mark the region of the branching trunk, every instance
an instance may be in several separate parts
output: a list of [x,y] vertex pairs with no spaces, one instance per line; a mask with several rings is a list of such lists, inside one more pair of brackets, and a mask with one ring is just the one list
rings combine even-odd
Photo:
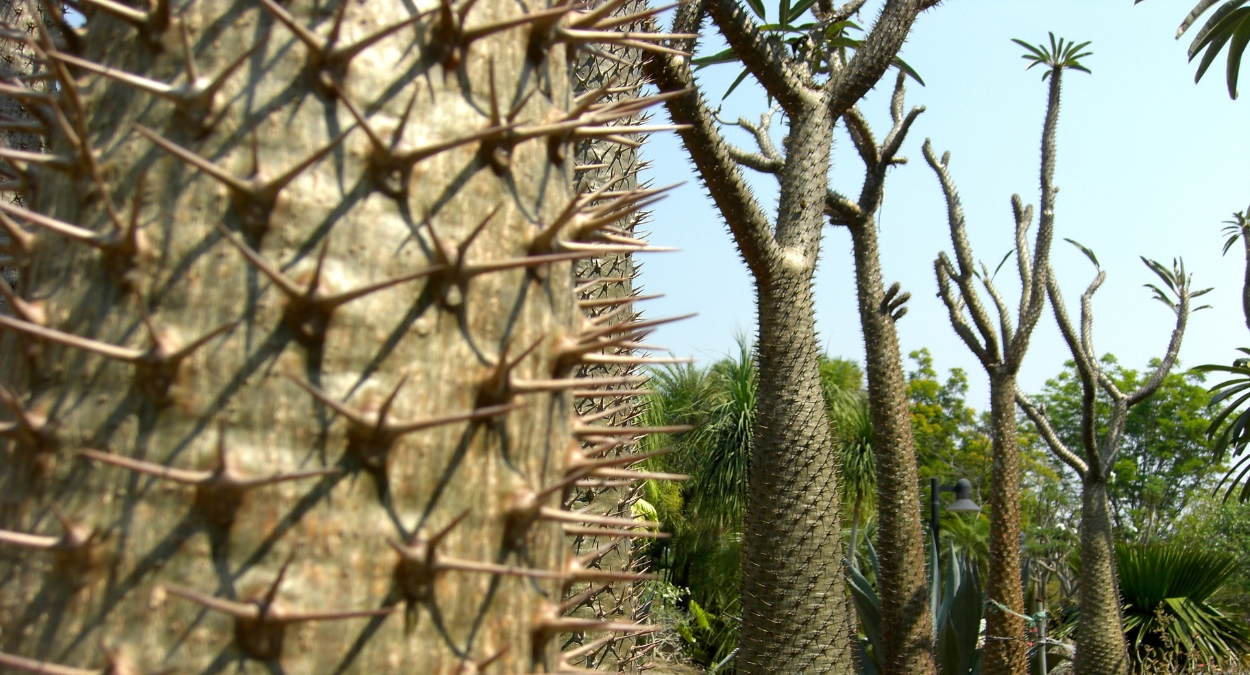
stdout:
[[[1014,373],[992,375],[991,386],[991,404],[992,462],[989,507],[991,514],[989,550],[991,561],[986,589],[987,597],[1019,613],[1025,609],[1021,576],[1020,548],[1021,544],[1021,496],[1018,434],[1015,402],[1016,378]],[[986,610],[986,635],[1005,639],[987,640],[982,666],[983,672],[1009,674],[1026,672],[1028,665],[1024,621],[1016,614],[999,610],[991,603]]]
[[[55,95],[6,90],[49,120],[48,156],[3,155],[31,184],[29,211],[0,203],[23,264],[22,302],[0,318],[6,467],[1,477],[0,666],[68,673],[216,672],[237,666],[248,672],[422,673],[551,672],[563,669],[562,643],[643,631],[628,622],[564,618],[564,594],[572,585],[629,579],[590,568],[568,550],[568,532],[629,539],[648,523],[568,512],[561,503],[575,485],[627,465],[598,458],[638,431],[576,416],[577,399],[628,396],[601,390],[620,380],[572,378],[577,368],[637,337],[635,325],[588,325],[574,303],[572,263],[624,248],[599,234],[612,213],[573,196],[573,138],[636,113],[645,103],[574,105],[565,44],[600,21],[569,7],[543,12],[493,0],[418,15],[405,3],[331,4],[196,0],[188,6],[89,11],[83,36],[34,35],[58,84]],[[646,195],[626,191],[613,208],[626,208]]]

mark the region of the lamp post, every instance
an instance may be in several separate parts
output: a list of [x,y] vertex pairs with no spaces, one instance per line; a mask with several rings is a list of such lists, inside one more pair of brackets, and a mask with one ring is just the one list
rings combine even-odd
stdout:
[[960,478],[953,486],[942,486],[937,478],[930,478],[930,505],[931,509],[930,522],[935,549],[939,546],[940,520],[940,501],[939,496],[941,492],[954,492],[956,499],[946,510],[957,513],[973,513],[981,511],[981,507],[971,499],[972,485],[969,480]]

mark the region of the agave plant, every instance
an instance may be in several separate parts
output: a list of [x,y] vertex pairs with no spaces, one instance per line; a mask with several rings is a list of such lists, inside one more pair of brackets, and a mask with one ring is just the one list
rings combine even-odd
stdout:
[[[931,543],[929,573],[931,614],[934,618],[937,665],[939,675],[977,675],[982,651],[978,646],[984,609],[984,588],[976,565],[965,555],[958,554],[952,544],[948,549],[945,568],[941,566],[936,546]],[[882,636],[881,623],[881,602],[875,586],[863,573],[859,565],[848,565],[849,586],[863,635],[858,644],[858,675],[876,675],[883,672],[880,662]],[[869,541],[865,541],[865,569],[871,571],[875,579],[880,579],[880,568],[875,549]]]

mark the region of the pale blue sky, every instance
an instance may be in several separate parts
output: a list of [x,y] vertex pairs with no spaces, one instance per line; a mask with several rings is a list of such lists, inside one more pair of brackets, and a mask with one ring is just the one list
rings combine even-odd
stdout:
[[[1095,348],[1116,354],[1126,366],[1140,367],[1163,351],[1175,318],[1141,285],[1155,280],[1138,255],[1166,261],[1182,256],[1198,287],[1216,287],[1205,299],[1215,307],[1193,316],[1180,357],[1186,366],[1232,360],[1235,347],[1250,344],[1239,306],[1244,263],[1238,247],[1222,258],[1221,221],[1250,204],[1250,135],[1245,132],[1250,101],[1230,101],[1224,85],[1223,58],[1197,86],[1185,51],[1189,39],[1173,40],[1174,30],[1193,0],[1151,0],[1135,7],[1131,0],[949,0],[920,16],[901,56],[925,78],[925,88],[909,81],[908,106],[925,105],[902,151],[912,162],[891,172],[881,219],[881,241],[886,282],[898,281],[913,295],[908,315],[898,323],[903,352],[929,347],[941,372],[960,366],[970,373],[972,405],[984,408],[989,387],[980,366],[952,330],[937,293],[932,264],[938,251],[951,249],[944,204],[936,179],[922,158],[919,145],[929,136],[938,152],[951,150],[951,170],[959,186],[976,255],[993,267],[1011,247],[1013,232],[1009,198],[1016,192],[1028,203],[1037,203],[1039,144],[1046,92],[1039,67],[1028,72],[1012,37],[1041,43],[1052,30],[1058,37],[1091,42],[1085,63],[1094,74],[1067,73],[1058,138],[1056,237],[1052,259],[1071,308],[1094,273],[1092,265],[1062,237],[1077,239],[1094,250],[1109,276],[1095,301]],[[649,318],[698,311],[697,317],[660,329],[650,341],[705,363],[733,350],[735,333],[755,333],[754,295],[749,277],[719,216],[698,183],[675,134],[654,135],[643,151],[653,165],[647,176],[657,186],[687,182],[653,210],[651,242],[681,248],[681,252],[645,255],[641,280],[646,291],[667,296],[641,305]],[[828,353],[862,360],[863,346],[855,304],[849,236],[842,230],[828,230],[816,279],[817,327]],[[1048,307],[1026,359],[1020,384],[1035,392],[1069,358]],[[846,193],[857,195],[863,169],[842,129],[837,131],[832,178]],[[767,108],[760,89],[745,84],[724,103],[726,118],[756,117]],[[889,77],[860,107],[880,136],[888,127]],[[738,71],[722,65],[699,73],[712,101],[718,99]],[[775,203],[773,178],[747,172],[764,204]],[[1006,287],[1016,277],[1010,261],[997,278]],[[881,2],[869,2],[861,23],[868,26]],[[722,48],[716,37],[702,41],[701,54]]]

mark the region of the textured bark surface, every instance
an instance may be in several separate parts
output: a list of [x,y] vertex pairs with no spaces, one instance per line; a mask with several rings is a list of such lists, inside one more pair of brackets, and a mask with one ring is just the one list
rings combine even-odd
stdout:
[[[87,233],[7,207],[31,242],[22,271],[27,309],[0,318],[6,448],[0,500],[0,663],[22,667],[25,659],[97,669],[117,659],[133,672],[221,672],[366,672],[471,673],[491,661],[499,672],[557,671],[565,633],[632,632],[628,624],[559,618],[566,585],[600,578],[573,562],[561,521],[628,538],[630,524],[556,509],[576,480],[594,477],[597,465],[578,452],[578,437],[594,437],[576,420],[574,387],[593,390],[602,380],[572,380],[573,370],[609,333],[586,329],[574,303],[572,261],[593,256],[594,232],[573,202],[572,140],[586,108],[575,109],[564,45],[542,39],[568,8],[543,25],[514,4],[494,0],[440,9],[381,1],[328,6],[196,0],[165,18],[156,8],[134,27],[100,10],[90,13],[79,60],[43,45],[63,93],[49,101],[68,122],[53,132],[49,150],[70,167],[66,176],[31,162],[31,207]],[[149,90],[224,73],[219,91],[177,106]],[[117,70],[151,79],[152,84],[118,82]]]
[[807,239],[820,233],[822,203],[806,196],[823,191],[824,167],[828,165],[829,126],[820,122],[825,113],[823,105],[794,121],[787,147],[792,158],[792,178],[784,183],[779,201],[779,220],[788,215],[784,254],[772,262],[768,276],[757,280],[759,386],[754,444],[749,458],[743,546],[743,626],[740,632],[738,668],[743,673],[847,673],[853,669],[847,642],[851,621],[846,611],[838,489],[838,455],[834,451],[818,375],[819,343],[815,332],[812,278],[815,268],[815,244]]
[[[638,295],[636,266],[631,251],[581,261],[576,265],[577,299],[587,321],[625,324],[642,316],[635,306],[624,304]],[[576,155],[575,191],[586,196],[605,189],[609,194],[636,190],[643,164],[638,147],[591,137],[579,143]],[[600,53],[582,53],[574,69],[572,85],[576,97],[606,86],[614,89],[603,100],[626,100],[639,97],[644,81],[641,50],[607,45]],[[575,617],[629,621],[646,620],[638,595],[643,589],[641,582],[619,581],[607,584],[574,584],[566,593],[579,599],[569,613]],[[586,652],[570,660],[573,665],[610,671],[635,672],[646,663],[646,645],[625,634],[599,645],[578,633],[565,646],[566,651],[580,649]],[[611,517],[631,518],[641,485],[603,478],[576,486],[569,507]],[[598,569],[620,572],[638,571],[645,562],[636,558],[633,547],[625,540],[579,534],[570,535],[575,554],[593,556],[588,565]],[[576,408],[583,417],[597,416],[605,424],[616,426],[632,425],[640,415],[646,400],[637,397],[581,399]],[[635,349],[627,346],[614,350],[607,359],[578,367],[578,377],[624,378],[638,374],[639,364],[628,361]],[[646,219],[645,213],[631,213],[611,225],[620,237],[633,237],[638,225]],[[646,9],[646,0],[638,0],[621,5],[611,16],[624,18]],[[617,124],[644,124],[646,116],[641,114],[620,120]],[[627,444],[612,450],[613,456],[623,456],[636,448]],[[627,390],[638,385],[627,382],[605,388]],[[624,29],[641,30],[640,23],[628,23]]]
[[884,672],[891,675],[931,674],[936,672],[925,560],[926,539],[919,517],[921,510],[918,471],[905,381],[894,317],[890,313],[882,280],[875,224],[871,219],[859,227],[851,227],[859,311],[866,348],[866,372],[870,412],[872,416],[878,489],[878,555],[883,578],[889,581],[880,587],[883,654],[879,656]]
[[[1020,568],[1021,524],[1019,444],[1015,401],[1016,377],[1015,372],[991,373],[991,423],[992,447],[991,486],[988,505],[991,515],[989,548],[991,561],[986,589],[987,597],[1023,615],[1024,602]],[[982,666],[986,675],[1015,675],[1027,672],[1028,664],[1024,620],[1015,614],[999,610],[993,605],[986,605],[986,635],[1003,639],[987,640]]]
[[1115,567],[1113,531],[1106,480],[1099,478],[1082,480],[1082,509],[1080,526],[1081,570],[1078,584],[1081,618],[1077,628],[1076,641],[1075,673],[1091,675],[1101,673],[1112,675],[1124,675],[1129,671],[1121,611],[1121,601]]

